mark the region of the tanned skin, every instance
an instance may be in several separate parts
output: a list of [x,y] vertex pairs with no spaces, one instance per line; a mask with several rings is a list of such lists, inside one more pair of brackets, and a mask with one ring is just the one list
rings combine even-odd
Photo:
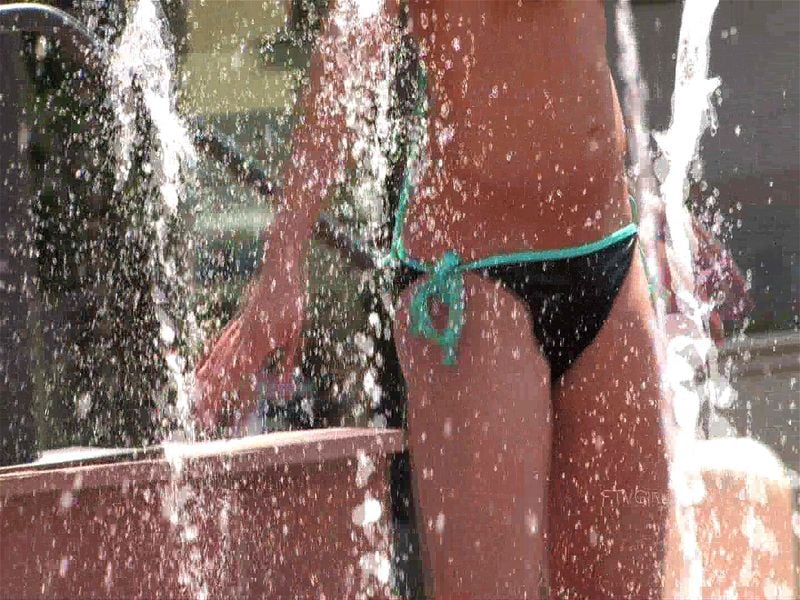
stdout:
[[[561,379],[551,382],[549,367],[533,335],[527,306],[511,292],[475,274],[466,274],[466,320],[455,366],[442,365],[441,348],[408,332],[408,305],[419,282],[402,293],[393,329],[408,390],[408,438],[429,597],[538,598],[543,588],[554,598],[660,598],[667,509],[657,502],[637,503],[633,497],[667,498],[667,458],[660,418],[661,404],[653,315],[639,253],[600,333]],[[428,69],[430,106],[428,155],[431,161],[409,206],[404,238],[411,257],[434,262],[450,249],[468,260],[517,251],[561,248],[598,240],[632,221],[624,174],[625,132],[607,61],[604,10],[600,0],[569,2],[434,0],[408,2],[408,25]],[[249,410],[254,402],[253,372],[280,348],[288,358],[296,353],[302,320],[305,283],[304,258],[313,225],[332,186],[348,162],[340,141],[350,139],[341,105],[344,73],[358,72],[368,82],[390,77],[369,60],[396,34],[400,8],[396,0],[387,0],[377,14],[358,15],[357,0],[341,0],[333,7],[312,62],[311,85],[304,99],[305,118],[294,134],[291,159],[285,164],[281,211],[267,235],[265,266],[253,283],[240,316],[230,323],[198,370],[200,419],[211,426],[223,405],[223,393],[237,392],[240,409]],[[435,304],[431,308],[435,326],[443,327],[446,309]]]

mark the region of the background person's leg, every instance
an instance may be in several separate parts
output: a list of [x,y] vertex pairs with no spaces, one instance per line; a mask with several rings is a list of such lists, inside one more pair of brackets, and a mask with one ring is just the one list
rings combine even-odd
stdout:
[[650,302],[644,271],[637,255],[608,318],[593,344],[582,353],[553,391],[554,426],[552,476],[549,488],[551,584],[555,593],[561,588],[567,598],[656,598],[660,596],[665,533],[667,515],[668,474],[665,442],[661,425],[659,377]]
[[[544,547],[545,498],[550,449],[550,393],[549,368],[532,337],[530,320],[525,305],[508,292],[476,276],[467,275],[466,325],[458,348],[458,366],[444,366],[439,345],[407,333],[408,313],[401,307],[396,320],[395,337],[408,391],[408,422],[412,477],[426,573],[426,596],[432,598],[460,594],[472,598],[538,598],[542,569],[547,565]],[[432,307],[433,321],[438,326],[443,325],[443,307]],[[402,297],[401,306],[407,306],[416,286],[412,286]]]

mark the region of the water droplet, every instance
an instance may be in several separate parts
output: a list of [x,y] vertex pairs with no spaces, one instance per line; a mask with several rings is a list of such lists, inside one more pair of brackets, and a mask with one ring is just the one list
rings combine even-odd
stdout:
[[169,346],[173,344],[176,338],[176,333],[174,327],[172,327],[170,323],[162,322],[160,325],[159,336],[163,343]]
[[589,536],[589,542],[592,547],[596,547],[597,546],[599,541],[599,537],[595,529],[593,527],[590,529]]
[[364,487],[367,483],[370,477],[375,471],[375,466],[373,461],[366,453],[359,449],[357,456],[357,469],[355,481],[358,487]]
[[45,59],[48,49],[48,39],[44,36],[38,36],[36,40],[35,54],[36,60],[41,62]]
[[530,535],[536,535],[539,531],[539,520],[537,516],[534,512],[530,511],[525,515],[525,523],[526,529]]
[[184,541],[188,542],[192,542],[196,540],[199,536],[199,531],[197,525],[187,525],[183,531],[183,537]]
[[76,402],[76,414],[79,419],[83,419],[87,417],[92,407],[92,395],[88,392],[84,392],[77,397]]
[[60,501],[60,505],[62,509],[68,509],[72,507],[74,502],[74,494],[70,491],[66,491],[61,494]]
[[[359,559],[359,566],[366,575],[374,577],[380,584],[385,585],[389,583],[392,573],[392,565],[385,553],[378,551],[362,554]],[[372,597],[377,594],[368,593],[363,597]],[[361,594],[355,597],[362,597]]]
[[382,505],[378,500],[370,496],[367,492],[363,503],[357,506],[352,513],[352,522],[356,525],[364,527],[370,524],[378,522],[382,514]]
[[440,512],[437,516],[435,523],[435,529],[437,533],[441,535],[444,531],[446,519],[444,513]]
[[451,438],[453,433],[453,426],[452,419],[448,417],[444,420],[443,431],[445,438]]

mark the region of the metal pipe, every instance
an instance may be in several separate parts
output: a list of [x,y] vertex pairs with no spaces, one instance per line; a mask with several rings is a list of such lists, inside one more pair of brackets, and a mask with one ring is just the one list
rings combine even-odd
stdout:
[[[30,32],[53,37],[58,41],[60,49],[76,62],[86,65],[91,71],[103,73],[107,70],[106,50],[96,37],[77,20],[65,11],[47,5],[28,3],[0,4],[0,33]],[[194,139],[195,146],[205,155],[221,163],[236,180],[252,186],[261,196],[273,196],[274,185],[263,171],[254,166],[254,162],[246,158],[224,141],[208,127],[198,126]],[[322,212],[314,231],[315,238],[340,252],[354,267],[364,270],[376,267],[375,258],[347,233],[343,225],[330,215]]]
[[252,187],[263,196],[273,196],[274,186],[265,172],[254,165],[252,160],[246,158],[233,148],[233,145],[225,142],[210,128],[201,124],[196,129],[194,140],[195,147],[208,157],[213,159],[222,164],[235,179]]
[[[268,197],[274,195],[274,186],[264,171],[254,166],[251,160],[245,158],[237,151],[207,128],[199,128],[195,138],[195,145],[203,153],[221,163],[235,179],[249,185],[262,195]],[[350,236],[343,224],[323,210],[315,226],[314,237],[342,254],[354,268],[365,270],[376,268],[375,257]]]

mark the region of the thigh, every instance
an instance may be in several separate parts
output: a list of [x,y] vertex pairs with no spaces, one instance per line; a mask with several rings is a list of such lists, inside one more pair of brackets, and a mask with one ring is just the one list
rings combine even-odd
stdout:
[[[408,392],[408,432],[413,484],[422,538],[429,596],[466,594],[470,597],[533,597],[538,590],[544,558],[545,489],[550,451],[549,368],[532,336],[531,322],[525,306],[514,295],[471,273],[466,276],[466,321],[459,344],[457,366],[443,365],[440,346],[409,333],[407,307],[415,289],[411,288],[402,295],[395,326],[395,336]],[[433,323],[441,327],[446,317],[443,307],[432,306]]]
[[652,598],[660,593],[668,482],[666,450],[661,421],[662,394],[656,350],[654,319],[642,263],[637,255],[606,322],[591,346],[584,351],[553,390],[554,419],[551,493],[551,574],[554,586],[568,590],[567,597]]

